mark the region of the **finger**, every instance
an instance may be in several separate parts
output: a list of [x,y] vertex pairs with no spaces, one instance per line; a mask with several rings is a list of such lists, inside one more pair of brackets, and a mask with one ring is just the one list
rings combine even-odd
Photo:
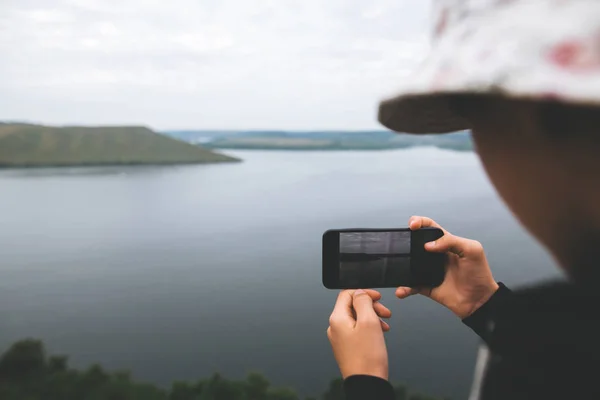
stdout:
[[419,293],[419,290],[415,288],[405,287],[398,287],[395,292],[396,296],[400,299],[404,299],[408,297]]
[[382,297],[381,293],[375,290],[371,289],[364,289],[364,290],[371,298],[374,302],[379,301]]
[[437,223],[429,217],[417,216],[412,216],[409,220],[409,229],[414,230],[426,227],[435,227],[441,229],[445,234],[448,232]]
[[482,253],[483,249],[480,243],[472,240],[448,234],[435,241],[426,243],[425,245],[425,249],[432,252],[450,252],[457,255],[462,258],[469,255],[479,255],[476,253]]
[[389,324],[384,321],[381,321],[380,319],[380,324],[383,331],[386,332],[390,331],[391,328],[390,328]]
[[375,311],[375,313],[381,318],[390,318],[392,314],[390,310],[385,306],[378,302],[376,302],[372,304]]
[[354,291],[353,297],[353,301],[352,305],[356,313],[357,318],[356,320],[356,324],[363,324],[368,323],[380,320],[376,313],[373,306],[373,302],[370,296],[363,290],[359,290]]
[[[381,293],[375,290],[371,289],[362,289],[372,298],[373,302],[379,301],[382,297]],[[354,310],[351,310],[352,316],[355,320],[356,318]],[[352,297],[354,293],[354,290],[348,290],[349,293]]]
[[352,291],[344,290],[339,293],[338,297],[329,321],[331,327],[335,328],[341,326],[346,326],[353,327],[356,322],[354,317],[353,308],[353,300]]
[[[361,289],[365,292],[371,297],[374,302],[380,300],[382,297],[381,293],[376,290],[372,289]],[[347,290],[351,296],[352,295],[353,295],[355,290],[353,289],[349,289]]]

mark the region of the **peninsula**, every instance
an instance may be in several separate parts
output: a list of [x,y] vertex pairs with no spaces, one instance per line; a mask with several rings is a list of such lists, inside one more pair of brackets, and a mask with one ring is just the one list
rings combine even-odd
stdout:
[[234,162],[239,160],[165,135],[159,134],[146,127],[138,126],[90,127],[76,126],[56,127],[30,124],[12,123],[0,123],[0,167],[47,167],[75,166],[124,165],[156,165]]

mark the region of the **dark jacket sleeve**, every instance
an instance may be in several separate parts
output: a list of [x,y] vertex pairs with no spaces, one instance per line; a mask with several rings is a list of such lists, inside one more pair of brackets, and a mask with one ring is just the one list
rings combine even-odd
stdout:
[[488,332],[490,332],[490,324],[493,324],[495,314],[500,304],[512,295],[512,291],[505,286],[502,282],[498,282],[499,287],[496,292],[492,295],[488,301],[468,317],[465,318],[461,321],[469,327],[487,343],[488,341]]
[[366,375],[354,375],[346,378],[344,381],[343,387],[346,400],[394,400],[394,391],[392,386],[388,381],[378,377]]

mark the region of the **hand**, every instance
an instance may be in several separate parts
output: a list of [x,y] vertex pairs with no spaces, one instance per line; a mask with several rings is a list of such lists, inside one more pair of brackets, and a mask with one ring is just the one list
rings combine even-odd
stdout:
[[388,357],[383,332],[390,329],[388,324],[379,319],[391,317],[391,311],[377,301],[382,297],[376,290],[344,290],[339,295],[329,321],[330,325],[327,330],[327,334],[333,349],[334,355],[344,379],[353,375],[370,375],[388,380]]
[[422,289],[403,287],[399,287],[396,291],[396,296],[401,299],[417,293],[424,295],[445,306],[463,320],[488,301],[499,287],[493,277],[482,246],[479,242],[455,236],[445,230],[430,218],[414,216],[409,219],[409,226],[412,231],[424,227],[436,227],[443,230],[444,236],[437,240],[425,244],[425,249],[432,252],[448,252],[448,258],[445,279],[441,285],[435,288],[426,288]]

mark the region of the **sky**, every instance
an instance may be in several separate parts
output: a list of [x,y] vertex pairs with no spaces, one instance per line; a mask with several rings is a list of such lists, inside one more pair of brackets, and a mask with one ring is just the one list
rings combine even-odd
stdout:
[[376,119],[377,103],[394,92],[427,54],[432,6],[429,0],[43,0],[0,0],[0,120],[17,120],[59,125],[72,124],[102,125],[141,124],[158,129],[343,129],[354,130],[379,128]]

